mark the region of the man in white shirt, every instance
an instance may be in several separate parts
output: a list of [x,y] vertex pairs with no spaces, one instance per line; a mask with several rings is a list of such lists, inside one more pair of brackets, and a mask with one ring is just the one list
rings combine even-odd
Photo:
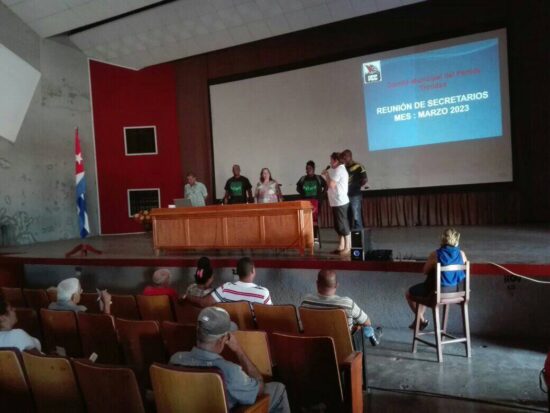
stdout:
[[187,296],[187,299],[193,304],[202,307],[208,307],[220,302],[225,302],[248,301],[254,303],[273,305],[268,288],[257,285],[253,282],[256,275],[254,264],[249,257],[242,257],[237,264],[237,273],[239,277],[239,281],[227,282],[217,288],[209,296],[199,297]]
[[330,155],[330,168],[323,171],[322,176],[326,180],[328,189],[327,192],[329,203],[333,212],[334,224],[335,229],[339,237],[339,247],[333,252],[345,256],[349,256],[351,251],[351,233],[349,225],[348,216],[349,201],[348,194],[348,187],[349,175],[343,163],[341,154],[335,152]]
[[187,183],[184,188],[184,195],[185,199],[190,199],[192,207],[205,206],[206,204],[206,199],[208,195],[205,185],[200,182],[198,182],[194,173],[191,172],[187,174]]
[[41,344],[37,339],[29,335],[28,333],[21,329],[16,329],[12,328],[17,324],[17,316],[14,309],[5,301],[4,297],[0,295],[0,348],[14,347],[19,349],[20,351],[34,349],[41,351]]

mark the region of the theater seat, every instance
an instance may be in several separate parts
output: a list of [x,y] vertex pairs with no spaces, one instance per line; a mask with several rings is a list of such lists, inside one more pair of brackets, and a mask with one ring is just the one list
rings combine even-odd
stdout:
[[46,412],[73,413],[85,412],[83,402],[70,361],[66,357],[48,356],[23,352],[22,355],[30,386],[35,403],[37,412]]
[[[165,413],[187,412],[206,413],[229,413],[228,405],[225,395],[225,388],[221,372],[217,369],[203,368],[185,368],[159,364],[155,363],[150,369],[157,411]],[[267,413],[269,408],[269,396],[261,395],[252,406],[241,406],[231,411],[234,413]]]
[[13,307],[26,307],[27,305],[21,288],[11,287],[1,287],[0,292],[8,303]]
[[300,411],[322,403],[327,406],[326,412],[342,412],[363,413],[362,373],[362,356],[360,352],[352,352],[345,361],[339,364],[337,359],[334,341],[331,337],[314,337],[274,333],[272,337],[272,346],[274,350],[274,357],[277,361],[277,377],[285,384],[292,410]]
[[121,354],[114,323],[114,319],[111,315],[103,314],[90,314],[83,312],[77,313],[78,328],[81,340],[83,353],[83,357],[89,357],[92,353],[96,353],[98,357],[97,362],[104,364],[117,364],[121,363]]
[[248,301],[240,301],[236,302],[228,302],[218,303],[214,305],[216,306],[225,309],[229,314],[231,320],[236,323],[240,330],[253,330],[256,328],[250,304]]
[[64,349],[65,354],[60,354],[72,357],[82,357],[82,351],[75,313],[72,311],[60,311],[54,310],[40,309],[40,318],[43,331],[44,341],[43,346],[46,353],[53,353],[57,352],[57,347]]
[[122,295],[112,294],[111,297],[112,298],[111,313],[115,318],[120,318],[130,320],[139,320],[140,318],[139,312],[137,306],[135,297],[132,295]]
[[171,301],[169,296],[160,295],[158,296],[153,296],[137,295],[136,300],[140,315],[142,320],[169,321],[174,321],[174,318],[171,307]]
[[30,307],[34,309],[39,312],[41,308],[47,308],[50,302],[46,290],[42,289],[23,289],[23,294],[28,305]]
[[116,366],[98,365],[85,361],[73,360],[73,366],[75,370],[88,413],[105,413],[109,412],[122,413],[145,413],[144,405],[136,377],[132,369],[126,367]]
[[3,412],[20,413],[30,413],[34,412],[32,397],[23,365],[20,353],[17,349],[7,348],[0,348],[0,405]]
[[190,351],[196,343],[196,325],[192,324],[184,324],[167,321],[163,321],[161,324],[161,333],[163,341],[168,357],[170,357],[175,353],[179,351]]

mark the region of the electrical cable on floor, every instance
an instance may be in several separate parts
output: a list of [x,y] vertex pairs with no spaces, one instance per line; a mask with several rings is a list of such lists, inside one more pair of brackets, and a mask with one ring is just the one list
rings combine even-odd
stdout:
[[460,396],[449,395],[429,392],[418,390],[395,389],[372,386],[368,386],[368,389],[379,391],[397,393],[430,397],[470,402],[491,405],[513,409],[521,409],[530,411],[547,412],[546,406],[541,408],[535,406],[531,406],[519,404],[511,404],[494,401],[473,398]]
[[519,274],[516,273],[510,270],[503,266],[493,262],[489,262],[487,263],[497,267],[514,276],[528,280],[536,283],[545,284],[550,284],[550,281],[545,281],[539,280],[532,278]]

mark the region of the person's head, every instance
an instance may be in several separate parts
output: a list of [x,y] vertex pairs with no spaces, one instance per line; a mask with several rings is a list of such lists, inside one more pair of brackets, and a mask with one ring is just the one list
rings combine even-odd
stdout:
[[153,284],[158,287],[165,287],[169,285],[170,283],[171,278],[171,274],[169,270],[167,269],[158,269],[153,273],[152,280]]
[[240,166],[236,164],[234,166],[233,164],[232,170],[234,177],[239,177],[240,175]]
[[212,284],[213,280],[213,272],[210,261],[208,257],[201,257],[198,261],[196,270],[195,275],[195,282],[199,285],[203,285],[208,287]]
[[224,347],[226,342],[229,338],[229,333],[237,329],[236,323],[231,322],[230,317],[226,310],[218,307],[207,307],[200,311],[197,320],[197,347],[217,353],[221,353]]
[[344,164],[349,165],[353,162],[352,154],[351,150],[347,149],[343,151],[341,155],[342,155],[342,160]]
[[17,317],[15,311],[11,305],[7,302],[2,294],[0,294],[0,331],[9,331],[14,327],[17,322]]
[[61,281],[58,285],[56,290],[57,292],[57,301],[71,301],[77,305],[80,301],[80,296],[82,292],[80,281],[76,278],[72,277]]
[[441,236],[441,246],[446,246],[446,245],[454,247],[459,246],[460,234],[456,229],[452,228],[448,228],[443,231],[443,232]]
[[306,172],[307,176],[313,176],[315,173],[315,162],[311,160],[309,160],[306,164]]
[[265,167],[266,168],[262,168],[260,175],[260,182],[264,183],[268,182],[267,183],[271,181],[272,179],[271,173],[269,169]]
[[333,152],[330,156],[330,166],[333,168],[335,168],[339,166],[342,162],[341,163],[342,158],[341,154],[337,152]]
[[254,264],[252,260],[248,257],[242,257],[238,262],[236,271],[238,276],[241,281],[246,282],[252,282],[254,279],[256,274]]
[[325,295],[335,295],[338,285],[336,274],[333,270],[324,269],[319,271],[317,279],[317,289],[320,294]]
[[192,186],[196,183],[196,177],[194,173],[190,172],[189,174],[188,172],[186,179],[187,179],[187,183]]

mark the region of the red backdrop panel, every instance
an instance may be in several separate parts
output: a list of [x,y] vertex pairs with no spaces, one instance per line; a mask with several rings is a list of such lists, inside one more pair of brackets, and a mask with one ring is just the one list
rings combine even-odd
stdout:
[[[141,226],[132,221],[128,216],[127,189],[160,188],[161,207],[166,207],[176,198],[181,197],[183,193],[176,102],[176,82],[174,66],[170,64],[159,65],[137,71],[122,68],[90,60],[90,71],[99,195],[102,234],[126,233],[142,231]],[[125,151],[123,128],[127,126],[156,126],[158,155],[126,156]]]

